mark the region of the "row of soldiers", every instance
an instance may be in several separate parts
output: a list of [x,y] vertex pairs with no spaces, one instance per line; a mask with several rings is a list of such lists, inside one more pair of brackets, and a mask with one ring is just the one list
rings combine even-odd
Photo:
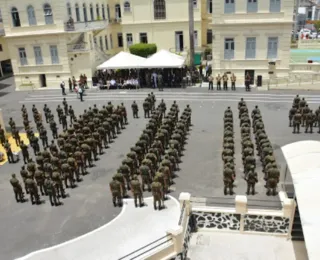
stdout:
[[222,159],[224,164],[223,173],[224,191],[224,195],[228,194],[233,195],[233,190],[234,182],[236,174],[235,173],[234,150],[234,142],[233,119],[233,113],[229,106],[224,113],[224,127],[223,146]]
[[[247,190],[246,195],[251,195],[249,194],[255,195],[255,186],[258,181],[258,176],[256,170],[256,162],[254,154],[254,145],[251,138],[251,122],[247,105],[245,101],[241,98],[240,102],[238,103],[238,107],[240,123],[241,138],[242,154],[242,160],[244,171],[244,178],[247,183]],[[252,115],[260,112],[259,108],[256,106],[254,110],[252,111]]]
[[[172,179],[174,176],[174,171],[178,169],[181,155],[191,121],[191,109],[188,104],[181,117],[178,121],[179,108],[175,101],[166,115],[166,106],[163,99],[156,110],[154,106],[151,109],[151,118],[135,147],[132,147],[130,151],[110,183],[110,188],[114,206],[121,206],[123,198],[127,196],[127,190],[131,190],[134,198],[135,207],[143,205],[143,193],[146,187],[152,192],[154,200],[154,210],[163,208],[166,195],[169,191],[169,187],[172,183]],[[141,184],[138,176],[140,174]]]
[[277,191],[277,186],[279,182],[280,172],[276,163],[271,141],[269,139],[266,133],[265,128],[260,110],[257,105],[253,110],[251,115],[253,123],[253,131],[255,138],[257,148],[257,152],[261,162],[264,175],[264,180],[266,181],[267,195],[276,195]]
[[[110,101],[107,106],[104,106],[99,110],[95,104],[92,110],[91,107],[78,117],[73,116],[70,126],[57,136],[57,146],[54,139],[49,146],[47,142],[42,151],[37,151],[36,156],[36,163],[29,157],[28,146],[22,144],[21,148],[26,166],[22,166],[20,173],[24,184],[26,193],[30,194],[31,204],[40,203],[39,189],[42,195],[48,195],[52,206],[56,206],[60,204],[59,197],[66,198],[65,188],[75,188],[75,181],[79,182],[82,180],[80,175],[87,175],[87,168],[93,166],[93,159],[97,160],[98,154],[103,154],[103,148],[107,148],[109,143],[120,133],[120,129],[124,129],[124,125],[127,124],[126,110],[123,105],[114,108]],[[18,202],[23,201],[23,189],[15,175],[10,179],[16,198]],[[54,117],[46,105],[44,110],[47,118],[51,127],[54,123],[57,130]],[[67,105],[63,104],[65,108],[64,115],[70,114],[70,109]],[[32,110],[35,118],[38,113],[37,108],[33,106]],[[28,118],[27,112],[24,105],[22,109],[25,118]],[[61,119],[60,105],[57,109],[59,120]],[[36,118],[36,123],[39,123],[40,118]]]
[[309,106],[306,101],[305,98],[299,98],[301,97],[298,94],[293,100],[292,108],[289,111],[289,127],[293,127],[293,133],[300,133],[300,126],[305,127],[305,133],[313,133],[313,127],[317,127],[318,125],[318,133],[320,133],[320,105],[313,113],[313,110],[309,108]]

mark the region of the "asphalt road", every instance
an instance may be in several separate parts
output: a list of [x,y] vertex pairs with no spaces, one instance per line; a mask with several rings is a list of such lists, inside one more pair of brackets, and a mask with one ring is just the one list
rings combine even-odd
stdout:
[[[6,260],[22,256],[33,251],[60,243],[86,233],[110,221],[119,213],[121,209],[112,207],[108,184],[125,155],[136,141],[147,122],[144,118],[132,119],[130,106],[133,100],[137,100],[139,105],[150,90],[130,91],[100,91],[92,90],[87,93],[84,103],[79,102],[73,93],[66,96],[69,104],[73,106],[77,114],[96,103],[101,106],[110,100],[115,104],[124,103],[128,111],[129,125],[115,141],[90,171],[77,188],[68,191],[69,197],[63,200],[64,205],[57,207],[51,207],[46,196],[42,205],[34,206],[29,202],[20,205],[15,202],[12,189],[9,183],[10,174],[14,172],[19,176],[19,172],[22,162],[14,165],[7,164],[1,166],[0,183],[0,220],[2,224],[0,228],[0,259]],[[169,106],[175,99],[182,110],[189,103],[192,109],[193,126],[190,133],[178,175],[172,188],[172,195],[178,198],[180,191],[189,192],[196,197],[207,197],[212,203],[225,200],[227,204],[234,202],[234,196],[228,196],[227,200],[223,194],[221,150],[222,152],[223,120],[223,114],[226,107],[230,106],[234,112],[237,178],[235,190],[236,194],[244,195],[246,190],[246,184],[242,177],[242,164],[240,152],[240,130],[238,117],[237,104],[242,96],[247,100],[249,109],[253,109],[255,105],[259,105],[266,127],[267,133],[275,149],[277,162],[283,175],[285,167],[285,163],[280,149],[282,145],[301,140],[320,140],[320,134],[305,134],[293,135],[291,130],[288,126],[288,114],[295,92],[277,91],[245,93],[241,88],[235,93],[212,92],[208,94],[207,89],[191,88],[186,90],[174,89],[155,93],[159,102],[162,97]],[[0,84],[0,105],[6,122],[12,116],[18,125],[22,127],[20,108],[24,103],[31,114],[31,107],[34,103],[41,111],[45,102],[54,112],[57,105],[63,101],[59,90],[20,92],[13,92],[13,86]],[[265,192],[263,176],[260,171],[257,187],[257,194],[249,197],[249,201],[255,201],[255,203],[268,204],[268,201],[278,201],[278,197],[267,197]],[[305,95],[311,107],[317,108],[320,104],[320,92],[308,92],[299,93]],[[51,133],[49,129],[49,140],[51,140]],[[2,83],[10,83],[10,79]]]

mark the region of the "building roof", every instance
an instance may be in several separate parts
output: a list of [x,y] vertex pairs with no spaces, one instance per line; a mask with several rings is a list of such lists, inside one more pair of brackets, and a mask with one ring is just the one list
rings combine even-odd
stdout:
[[293,183],[299,208],[300,217],[304,235],[306,247],[307,248],[309,260],[316,260],[320,259],[320,248],[318,244],[320,237],[320,209],[318,206],[320,195],[319,183],[320,183],[320,141],[310,141],[302,141],[293,143],[286,145],[281,148],[292,176]]

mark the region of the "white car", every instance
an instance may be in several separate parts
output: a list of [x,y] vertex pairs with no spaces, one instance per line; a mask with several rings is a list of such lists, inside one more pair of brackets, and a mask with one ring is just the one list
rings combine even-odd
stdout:
[[307,35],[310,37],[313,36],[311,34],[311,30],[304,28],[300,30],[299,35],[300,40],[302,37],[303,34],[303,39],[306,39]]

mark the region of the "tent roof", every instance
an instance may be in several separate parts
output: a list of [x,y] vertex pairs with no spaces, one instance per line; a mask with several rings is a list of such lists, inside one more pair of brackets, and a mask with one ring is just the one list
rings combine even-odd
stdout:
[[143,65],[144,68],[182,68],[185,62],[185,58],[179,55],[170,52],[166,50],[161,50],[154,54],[145,61]]
[[320,259],[320,247],[317,245],[320,238],[320,224],[319,220],[320,214],[320,208],[317,207],[320,195],[320,190],[318,186],[320,179],[320,141],[301,141],[286,145],[281,148],[292,176],[296,196],[298,203],[301,222],[303,229],[304,236],[309,259],[312,260]]
[[121,51],[121,52],[117,54],[97,67],[97,69],[123,69],[140,68],[145,61],[146,59],[142,57],[131,54],[130,53]]

